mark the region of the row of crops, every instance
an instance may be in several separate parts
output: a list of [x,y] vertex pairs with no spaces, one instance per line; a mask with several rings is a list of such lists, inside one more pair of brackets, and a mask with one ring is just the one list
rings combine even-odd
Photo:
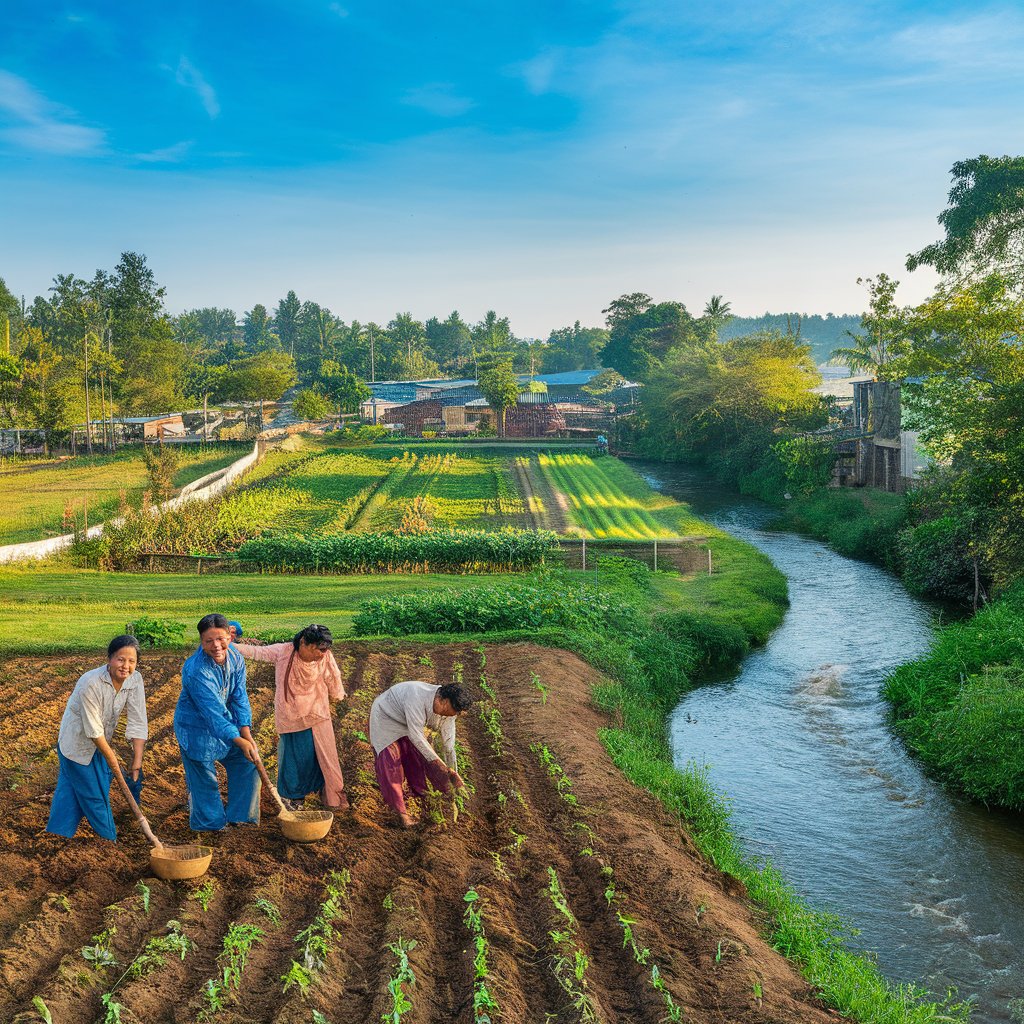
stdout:
[[162,512],[124,505],[103,544],[103,567],[122,570],[140,565],[144,555],[234,554],[254,566],[279,571],[393,572],[512,571],[537,566],[554,544],[553,532],[599,539],[639,541],[690,534],[696,525],[685,506],[655,492],[629,467],[614,458],[593,458],[587,453],[514,451],[508,454],[427,450],[424,454],[392,447],[355,451],[300,442],[293,449],[272,450],[241,487],[216,502],[190,502]]

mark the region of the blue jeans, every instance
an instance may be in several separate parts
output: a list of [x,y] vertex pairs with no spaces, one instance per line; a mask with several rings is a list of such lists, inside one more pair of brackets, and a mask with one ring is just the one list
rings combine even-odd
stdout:
[[214,761],[195,761],[182,750],[181,752],[189,798],[190,826],[194,831],[219,831],[228,823],[259,823],[260,780],[255,765],[246,758],[239,747],[233,745],[231,750],[219,760],[226,770],[228,794],[226,808],[220,794]]
[[48,832],[70,838],[75,835],[83,816],[97,835],[111,841],[116,841],[116,831],[110,801],[111,770],[101,752],[97,749],[87,765],[82,765],[65,757],[58,748],[59,773],[47,826]]

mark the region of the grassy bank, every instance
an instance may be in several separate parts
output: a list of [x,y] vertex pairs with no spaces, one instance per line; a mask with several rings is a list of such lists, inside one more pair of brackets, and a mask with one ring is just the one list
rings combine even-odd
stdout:
[[809,496],[797,496],[784,504],[775,525],[826,542],[842,555],[875,563],[898,572],[898,539],[901,531],[908,525],[906,501],[903,496],[866,488],[821,490]]
[[[688,579],[652,573],[641,565],[610,561],[586,585],[557,573],[531,583],[528,593],[514,584],[494,584],[461,596],[463,635],[483,628],[487,641],[522,639],[575,650],[608,677],[592,694],[596,704],[611,715],[613,723],[600,737],[616,764],[630,780],[651,792],[684,820],[700,851],[721,869],[740,879],[763,914],[765,933],[777,948],[797,963],[824,1000],[852,1018],[873,1024],[923,1024],[934,1021],[966,1021],[969,1013],[965,1005],[934,1001],[920,988],[891,984],[881,975],[871,957],[848,949],[849,931],[835,917],[809,909],[770,865],[761,864],[745,853],[732,828],[726,799],[715,791],[704,769],[695,765],[676,770],[666,734],[666,717],[681,695],[709,668],[735,664],[753,645],[762,643],[782,619],[787,601],[785,579],[762,554],[737,540],[716,539],[717,573]],[[437,640],[437,622],[454,623],[445,613],[445,594],[372,601],[353,622],[358,633],[412,636]],[[524,615],[535,615],[538,625],[526,631],[520,628]]]
[[967,622],[952,624],[940,632],[929,655],[900,667],[886,681],[882,690],[892,707],[894,728],[907,745],[941,781],[988,805],[1024,811],[1024,584],[1018,584]]

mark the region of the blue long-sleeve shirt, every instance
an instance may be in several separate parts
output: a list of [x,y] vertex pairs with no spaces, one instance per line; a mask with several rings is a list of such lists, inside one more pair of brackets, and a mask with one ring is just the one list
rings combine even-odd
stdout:
[[224,665],[219,665],[200,648],[184,662],[182,673],[182,686],[174,716],[174,730],[182,750],[193,760],[208,761],[224,758],[243,727],[251,727],[252,717],[246,686],[246,671],[244,658],[232,645]]

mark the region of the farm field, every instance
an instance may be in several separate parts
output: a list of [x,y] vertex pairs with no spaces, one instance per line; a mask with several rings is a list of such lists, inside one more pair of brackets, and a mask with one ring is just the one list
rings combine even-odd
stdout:
[[123,630],[127,622],[142,616],[186,623],[189,643],[198,619],[213,608],[240,620],[248,630],[267,631],[294,630],[304,622],[324,622],[338,635],[347,633],[358,604],[368,598],[444,587],[457,590],[473,587],[494,577],[421,575],[295,577],[284,575],[195,575],[106,573],[84,570],[60,572],[48,568],[34,571],[0,569],[0,651],[74,651],[98,649]]
[[701,527],[685,506],[652,490],[629,466],[612,457],[594,458],[586,453],[512,447],[483,450],[434,447],[423,449],[388,444],[355,451],[307,441],[287,451],[273,450],[242,486],[219,504],[218,524],[228,550],[243,525],[248,533],[320,535],[344,532],[385,533],[415,529],[538,529],[598,539],[646,540],[701,533]]
[[[200,882],[165,883],[148,876],[147,847],[117,797],[114,801],[121,842],[58,839],[42,833],[56,772],[52,745],[66,693],[79,673],[101,660],[98,655],[8,661],[2,695],[8,712],[0,726],[0,835],[5,851],[0,913],[0,1020],[38,1021],[40,1004],[61,1024],[93,1024],[116,1011],[125,1024],[390,1021],[500,1022],[586,1021],[823,1023],[836,1017],[820,1008],[797,971],[761,939],[741,889],[695,855],[673,818],[617,772],[597,738],[607,719],[589,704],[597,673],[574,656],[527,645],[375,645],[345,642],[336,651],[350,690],[336,734],[353,810],[338,819],[325,842],[290,848],[280,835],[265,800],[263,825],[216,834],[212,871]],[[430,824],[409,834],[387,826],[365,739],[369,706],[378,691],[400,678],[465,682],[480,703],[460,721],[461,767],[473,791],[457,819],[446,802],[422,808]],[[152,719],[143,806],[157,834],[169,842],[188,839],[183,778],[171,727],[181,655],[149,654],[143,662]],[[273,681],[267,666],[253,666],[250,684],[256,736],[273,772]]]
[[[148,481],[145,466],[139,451],[130,449],[112,455],[80,456],[62,463],[38,463],[25,466],[7,460],[0,469],[0,545],[43,539],[63,533],[63,511],[69,502],[74,503],[78,527],[82,526],[82,502],[87,499],[90,525],[97,523],[116,511],[122,489],[133,502],[138,500]],[[240,458],[253,448],[248,444],[210,447],[178,446],[179,465],[174,478],[174,487],[179,488]]]

